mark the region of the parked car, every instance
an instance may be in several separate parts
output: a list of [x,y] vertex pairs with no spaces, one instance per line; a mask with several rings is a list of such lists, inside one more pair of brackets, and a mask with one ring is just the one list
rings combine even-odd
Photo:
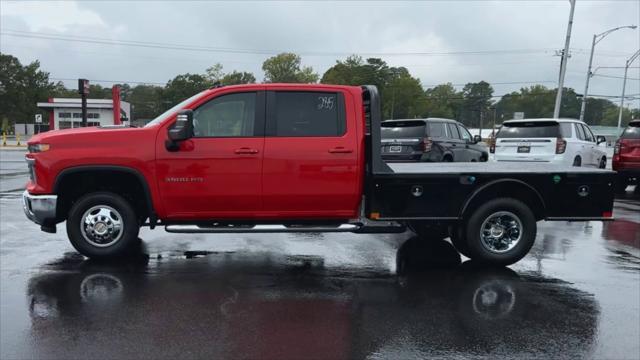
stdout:
[[479,136],[472,137],[468,130],[460,123],[454,120],[437,118],[421,119],[389,120],[382,122],[382,137],[381,150],[383,161],[413,161],[436,162],[469,162],[488,161],[488,148],[482,144]]
[[626,187],[630,184],[634,183],[640,186],[640,120],[635,120],[630,122],[623,132],[620,138],[616,141],[613,158],[612,167],[617,173],[616,191],[620,193],[625,191]]
[[64,222],[70,242],[82,254],[96,259],[125,255],[138,241],[139,228],[161,226],[174,233],[354,232],[359,233],[403,232],[409,227],[439,240],[451,234],[452,241],[459,251],[479,263],[506,265],[524,258],[535,241],[538,220],[612,220],[613,192],[609,184],[615,180],[615,172],[597,169],[549,169],[545,166],[512,166],[494,163],[432,163],[384,163],[381,158],[381,100],[375,86],[350,86],[307,84],[250,84],[206,89],[172,108],[142,128],[120,127],[93,127],[52,131],[35,135],[29,140],[26,158],[30,174],[23,197],[24,214],[47,232],[55,232],[57,224]]
[[606,150],[599,144],[607,142],[603,136],[595,136],[587,124],[578,120],[566,119],[525,119],[505,121],[490,146],[493,161],[502,162],[536,162],[568,165],[597,167],[604,169],[607,161]]

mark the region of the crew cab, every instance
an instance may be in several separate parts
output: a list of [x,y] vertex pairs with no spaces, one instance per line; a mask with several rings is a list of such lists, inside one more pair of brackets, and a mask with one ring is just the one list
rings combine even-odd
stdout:
[[612,220],[614,172],[604,170],[542,165],[524,167],[512,164],[484,163],[406,163],[387,164],[381,160],[381,122],[380,99],[375,86],[348,86],[305,84],[253,84],[212,88],[183,101],[142,128],[121,127],[69,129],[38,134],[29,141],[27,159],[31,175],[23,196],[25,214],[47,232],[56,232],[56,224],[66,221],[66,231],[73,246],[85,256],[106,258],[123,255],[136,240],[141,226],[164,226],[166,231],[187,233],[254,232],[350,232],[361,233],[404,232],[408,226],[426,239],[449,237],[460,252],[479,262],[504,265],[514,263],[527,254],[536,238],[536,222],[540,220]]

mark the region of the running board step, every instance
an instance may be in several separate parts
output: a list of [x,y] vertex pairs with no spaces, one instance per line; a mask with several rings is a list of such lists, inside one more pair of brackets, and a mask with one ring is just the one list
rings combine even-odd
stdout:
[[309,232],[356,232],[362,227],[358,224],[342,224],[334,226],[329,225],[325,226],[319,225],[315,226],[295,225],[266,224],[264,225],[241,225],[211,226],[209,227],[193,225],[169,225],[165,226],[165,231],[172,233],[273,233],[296,232],[300,233]]

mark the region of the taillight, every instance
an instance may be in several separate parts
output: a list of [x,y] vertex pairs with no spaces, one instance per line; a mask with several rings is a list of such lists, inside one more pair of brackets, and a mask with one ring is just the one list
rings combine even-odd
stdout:
[[491,154],[495,153],[496,143],[497,140],[494,138],[490,140],[490,145],[489,150]]
[[567,143],[563,138],[557,138],[556,145],[556,154],[562,154],[565,152]]
[[621,147],[620,140],[617,140],[614,147],[614,155],[618,155],[620,152]]
[[431,139],[432,138],[426,137],[423,140],[422,146],[422,150],[425,152],[427,152],[431,151],[433,143]]

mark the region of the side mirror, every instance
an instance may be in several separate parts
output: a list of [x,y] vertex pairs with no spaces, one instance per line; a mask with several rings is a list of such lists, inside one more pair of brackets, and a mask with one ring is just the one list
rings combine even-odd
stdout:
[[606,140],[605,136],[599,135],[596,136],[596,141],[598,145],[602,143],[605,143],[606,141]]
[[481,139],[480,135],[474,135],[473,138],[473,143],[474,143],[478,144],[476,143],[482,142],[482,137]]
[[169,139],[165,142],[166,148],[170,151],[176,151],[179,149],[178,142],[186,140],[194,136],[193,114],[193,110],[181,110],[177,115],[175,124],[169,128],[168,133]]

